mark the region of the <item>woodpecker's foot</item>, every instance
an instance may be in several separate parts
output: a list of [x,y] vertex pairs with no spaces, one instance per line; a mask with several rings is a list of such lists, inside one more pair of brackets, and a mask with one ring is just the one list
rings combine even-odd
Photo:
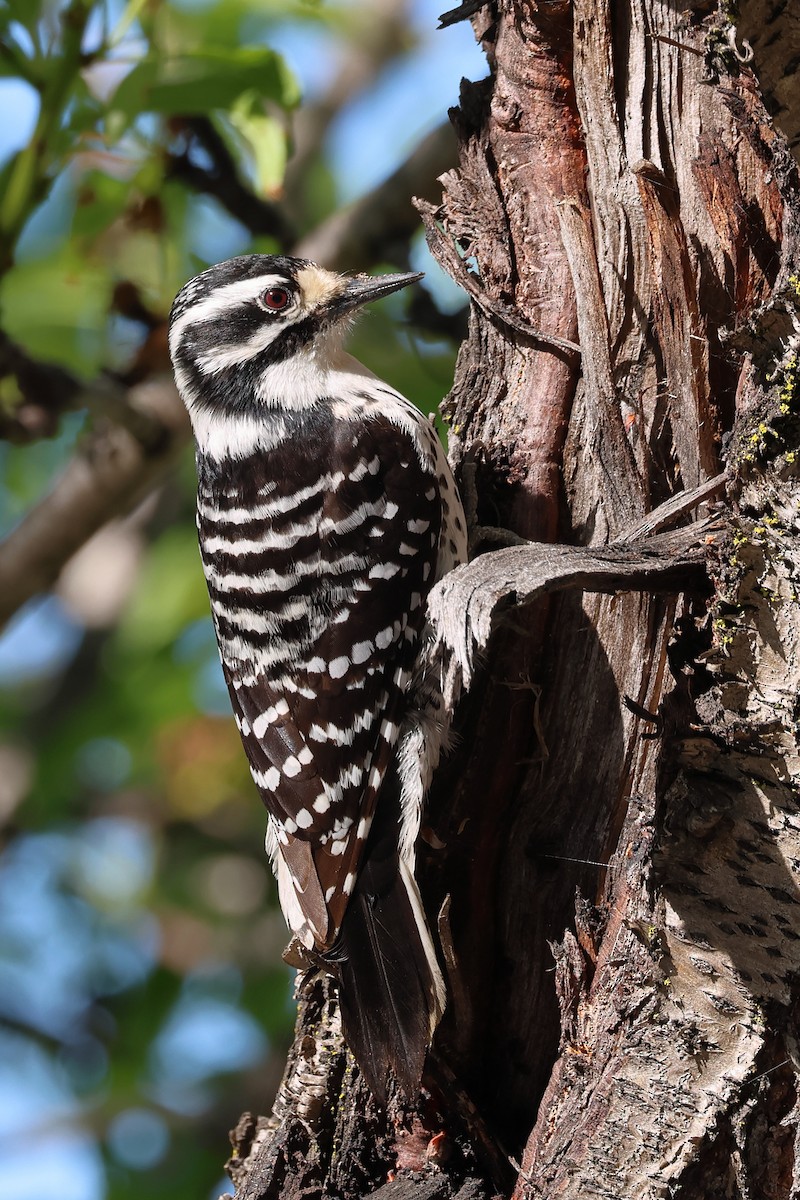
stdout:
[[319,962],[303,944],[298,937],[294,936],[282,953],[283,961],[288,965],[298,970],[305,971],[319,966]]

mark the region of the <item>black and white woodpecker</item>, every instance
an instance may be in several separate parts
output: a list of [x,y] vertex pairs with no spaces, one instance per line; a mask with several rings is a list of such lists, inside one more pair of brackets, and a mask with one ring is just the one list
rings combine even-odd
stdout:
[[409,1099],[417,1092],[429,1043],[444,1006],[444,986],[415,877],[415,848],[424,796],[441,749],[437,688],[426,673],[425,599],[433,584],[466,556],[464,514],[441,443],[429,418],[342,349],[344,336],[359,306],[417,281],[419,274],[347,278],[300,259],[250,254],[215,265],[188,282],[175,299],[170,318],[170,348],[177,385],[189,412],[197,445],[199,542],[225,679],[251,771],[268,813],[267,843],[286,921],[308,956],[338,978],[344,1037],[374,1094],[385,1099],[391,1078]]

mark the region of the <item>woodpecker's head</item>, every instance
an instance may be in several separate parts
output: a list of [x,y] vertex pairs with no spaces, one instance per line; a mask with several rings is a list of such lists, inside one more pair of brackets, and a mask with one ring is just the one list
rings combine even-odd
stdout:
[[346,277],[324,269],[307,260],[267,255],[246,255],[217,264],[191,279],[177,295],[170,314],[169,344],[178,387],[190,413],[205,412],[251,415],[259,406],[286,405],[298,408],[325,394],[326,376],[341,358],[341,343],[353,313],[363,304],[401,288],[420,278],[421,274]]

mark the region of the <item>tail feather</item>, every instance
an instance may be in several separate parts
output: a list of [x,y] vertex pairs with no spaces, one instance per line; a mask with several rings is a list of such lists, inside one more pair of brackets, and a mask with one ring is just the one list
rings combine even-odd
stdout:
[[416,881],[398,851],[397,820],[393,818],[384,785],[379,803],[379,809],[341,929],[332,966],[338,976],[344,1037],[373,1093],[380,1102],[386,1101],[389,1080],[394,1078],[406,1099],[416,1098],[427,1052],[444,1007],[445,989]]

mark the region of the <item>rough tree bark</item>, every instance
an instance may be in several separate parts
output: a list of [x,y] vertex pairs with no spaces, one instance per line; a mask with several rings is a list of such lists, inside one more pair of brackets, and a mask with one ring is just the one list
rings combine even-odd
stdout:
[[[442,205],[419,204],[434,253],[474,299],[469,331],[447,406],[452,450],[472,510],[476,559],[442,584],[429,606],[460,744],[437,776],[423,833],[421,870],[425,900],[438,925],[449,982],[449,1002],[416,1110],[383,1112],[374,1104],[342,1046],[332,985],[318,977],[301,994],[296,1039],[273,1116],[241,1119],[230,1166],[238,1197],[572,1197],[788,1200],[800,1193],[798,1017],[800,1013],[800,754],[798,744],[800,505],[797,333],[800,290],[800,204],[797,166],[769,118],[746,56],[721,6],[677,0],[503,0],[496,6],[465,5],[491,62],[490,79],[464,88],[454,120],[460,143],[460,168],[444,177]],[[492,551],[493,526],[511,530],[533,544]]]

